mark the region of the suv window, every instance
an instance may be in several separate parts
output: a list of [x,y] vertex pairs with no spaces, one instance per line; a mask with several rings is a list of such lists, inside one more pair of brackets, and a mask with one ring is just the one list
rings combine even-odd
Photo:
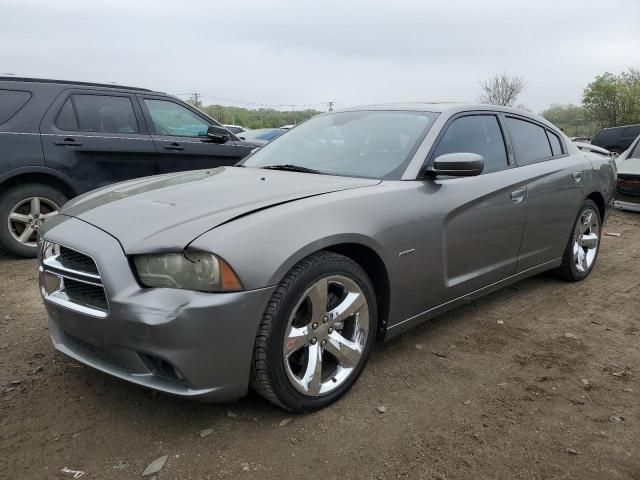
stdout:
[[31,93],[26,91],[0,90],[0,125],[6,122],[10,119],[27,103],[31,97]]
[[108,133],[138,133],[139,129],[130,97],[87,94],[73,94],[67,100],[58,114],[55,125],[62,130],[73,131],[82,131]]
[[434,158],[441,155],[451,153],[473,153],[481,155],[484,159],[484,174],[506,168],[508,164],[504,139],[497,118],[493,115],[473,115],[457,118],[451,123],[440,140],[434,153]]
[[516,160],[519,165],[524,165],[531,164],[552,156],[552,150],[544,128],[533,123],[507,116],[506,121],[509,135],[515,151]]
[[149,112],[154,128],[156,134],[178,136],[206,136],[208,128],[210,124],[206,122],[200,117],[186,108],[176,103],[169,101],[153,99],[145,99],[144,101]]
[[622,135],[624,137],[634,137],[634,138],[640,135],[640,126],[632,126],[623,130]]
[[548,130],[547,129],[547,134],[549,141],[551,145],[552,151],[553,156],[557,156],[562,155],[563,152],[559,138],[556,134]]

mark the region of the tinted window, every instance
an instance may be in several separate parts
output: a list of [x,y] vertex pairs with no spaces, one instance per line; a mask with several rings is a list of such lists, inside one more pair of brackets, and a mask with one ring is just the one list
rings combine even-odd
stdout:
[[492,115],[476,115],[458,118],[448,127],[435,150],[434,158],[443,154],[464,152],[479,154],[484,158],[484,173],[500,170],[507,166],[507,155],[501,130],[497,118]]
[[0,90],[0,125],[6,122],[11,118],[26,104],[31,97],[31,93],[24,91]]
[[524,165],[536,162],[545,158],[551,157],[552,153],[549,141],[543,128],[530,122],[509,117],[506,120],[509,135],[515,151],[516,160],[519,165]]
[[84,131],[110,133],[138,133],[138,127],[132,103],[129,97],[124,97],[101,95],[90,95],[78,94],[71,96],[72,102],[75,109],[80,131]]
[[563,153],[562,150],[560,141],[557,135],[551,132],[552,131],[547,131],[548,138],[551,145],[552,151],[553,156],[561,155]]
[[184,136],[206,136],[209,124],[200,117],[188,109],[174,102],[159,100],[145,99],[145,103],[148,109],[154,127],[155,133],[163,135]]
[[634,138],[640,135],[640,126],[634,126],[624,129],[624,130],[622,134],[623,137],[634,137]]
[[68,131],[79,131],[77,121],[71,100],[69,97],[64,104],[57,117],[55,123],[57,128]]

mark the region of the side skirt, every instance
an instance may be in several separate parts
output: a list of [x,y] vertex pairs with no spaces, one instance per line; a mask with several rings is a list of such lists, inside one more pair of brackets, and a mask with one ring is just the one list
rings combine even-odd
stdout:
[[494,283],[481,288],[461,297],[454,299],[409,318],[401,321],[387,328],[385,340],[391,339],[420,324],[438,315],[462,305],[521,280],[558,267],[562,264],[562,259],[558,258],[516,274]]

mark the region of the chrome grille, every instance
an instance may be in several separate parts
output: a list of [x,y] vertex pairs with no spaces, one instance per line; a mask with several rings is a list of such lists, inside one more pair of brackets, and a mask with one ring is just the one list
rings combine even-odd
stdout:
[[42,277],[41,286],[44,300],[81,313],[97,317],[106,317],[108,312],[108,303],[98,268],[92,257],[71,248],[43,240],[41,254],[41,265],[40,269]]

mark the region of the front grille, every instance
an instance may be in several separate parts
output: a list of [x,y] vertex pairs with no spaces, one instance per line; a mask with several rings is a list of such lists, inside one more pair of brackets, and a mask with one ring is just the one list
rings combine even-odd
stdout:
[[43,240],[42,271],[45,279],[43,295],[46,300],[72,310],[98,317],[105,317],[108,311],[108,301],[96,263],[90,256],[65,246],[53,244],[47,240]]
[[94,274],[98,274],[98,270],[96,265],[92,258],[86,255],[63,246],[60,246],[59,261],[64,267],[73,270]]
[[66,278],[64,281],[64,288],[71,301],[81,304],[93,306],[106,311],[107,309],[107,303],[105,293],[103,287]]

